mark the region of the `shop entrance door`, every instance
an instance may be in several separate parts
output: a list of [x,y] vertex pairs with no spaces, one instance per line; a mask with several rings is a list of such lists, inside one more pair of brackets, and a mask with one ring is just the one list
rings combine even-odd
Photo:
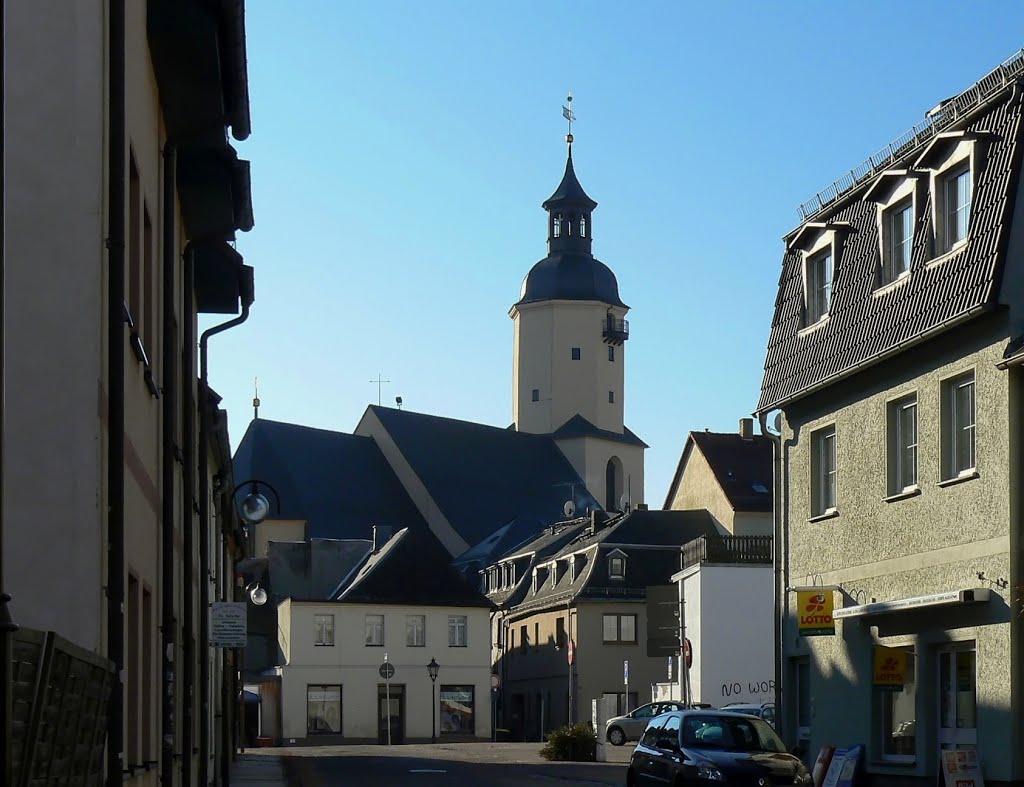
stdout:
[[405,686],[401,684],[379,684],[378,691],[378,742],[382,744],[399,744],[404,743],[405,720]]
[[976,653],[973,642],[960,646],[938,651],[939,709],[939,723],[938,740],[940,749],[976,748],[977,742],[976,663]]

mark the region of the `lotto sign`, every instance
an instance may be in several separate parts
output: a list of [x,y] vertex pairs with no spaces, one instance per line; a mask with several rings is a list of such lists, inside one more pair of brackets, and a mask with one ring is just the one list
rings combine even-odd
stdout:
[[874,653],[873,684],[876,688],[902,690],[905,682],[907,654],[906,650],[875,646]]
[[804,636],[835,635],[835,629],[833,617],[833,592],[829,590],[813,591],[798,591],[797,596],[799,628],[799,635]]
[[958,749],[956,750],[947,750],[942,752],[942,767],[945,787],[985,787],[976,749]]

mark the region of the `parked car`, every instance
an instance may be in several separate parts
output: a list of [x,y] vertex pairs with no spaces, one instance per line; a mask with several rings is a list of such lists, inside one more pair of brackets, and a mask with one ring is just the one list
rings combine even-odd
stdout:
[[762,719],[775,727],[776,712],[774,703],[754,704],[756,703],[728,703],[722,706],[723,710],[755,716]]
[[804,764],[786,749],[785,744],[770,725],[758,718],[727,711],[685,710],[661,714],[650,721],[632,755],[627,773],[627,787],[646,787],[657,784],[668,784],[677,787],[694,787],[711,783],[752,785],[784,784],[805,785],[813,783],[812,777]]
[[674,701],[663,701],[650,703],[639,707],[624,715],[611,718],[606,722],[605,735],[606,740],[616,746],[620,746],[629,741],[637,741],[652,718],[666,712],[686,709],[686,704]]

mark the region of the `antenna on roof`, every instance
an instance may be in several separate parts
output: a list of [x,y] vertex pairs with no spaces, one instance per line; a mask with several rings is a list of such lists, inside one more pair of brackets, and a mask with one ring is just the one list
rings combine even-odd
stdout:
[[575,504],[573,500],[568,500],[565,504],[563,508],[564,515],[568,518],[572,518],[575,512],[576,508]]
[[254,416],[254,420],[258,420],[258,412],[260,404],[260,400],[258,394],[258,378],[254,377],[254,396],[253,400]]

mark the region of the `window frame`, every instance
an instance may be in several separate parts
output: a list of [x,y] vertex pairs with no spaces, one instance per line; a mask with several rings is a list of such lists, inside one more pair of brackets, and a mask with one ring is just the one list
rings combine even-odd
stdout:
[[531,392],[531,402],[535,403],[540,401],[540,388],[534,388]]
[[[882,286],[894,283],[910,273],[912,263],[916,213],[914,195],[908,194],[882,209],[883,246],[881,273],[881,282]],[[904,225],[897,234],[897,217],[905,215],[907,220],[899,223]],[[900,268],[896,267],[896,256],[900,257]],[[907,233],[897,241],[897,235]],[[905,248],[905,260],[902,252]]]
[[[971,211],[974,188],[971,163],[969,158],[953,164],[939,175],[942,206],[942,253],[951,252],[968,241],[971,225]],[[965,180],[967,187],[966,203],[958,203],[954,210],[950,211],[950,196],[951,190],[958,199],[958,186],[961,179]],[[955,238],[951,237],[951,229],[959,227],[960,212],[964,212],[964,234]]]
[[611,344],[607,344],[608,352],[608,362],[615,362],[615,345]]
[[[811,434],[810,470],[811,474],[809,488],[811,501],[810,514],[812,519],[832,515],[838,511],[838,473],[837,430],[835,424],[829,424],[814,430]],[[823,462],[827,455],[831,455],[831,467],[827,468]],[[831,500],[827,499],[825,490],[831,486]],[[830,451],[825,450],[825,441],[831,439]]]
[[[832,242],[807,254],[805,262],[805,322],[806,326],[816,325],[830,315],[831,309],[835,270],[835,257]],[[820,263],[828,262],[822,267],[827,272],[819,283],[816,273]],[[824,293],[822,298],[823,304],[818,303],[818,293]]]
[[[634,645],[638,643],[637,620],[637,614],[633,613],[602,613],[602,644],[615,644]],[[622,620],[626,618],[632,619],[632,639],[623,639],[623,631]],[[608,634],[607,621],[610,617],[615,619],[615,639],[609,639]]]
[[[885,722],[885,715],[893,712],[892,706],[887,700],[891,702],[896,695],[906,693],[905,688],[898,692],[890,688],[872,686],[871,736],[876,760],[882,764],[913,765],[917,763],[917,755],[920,738],[915,731],[914,754],[893,754],[885,752],[885,730],[892,725],[892,721]],[[913,714],[915,720],[922,716],[919,704],[919,680],[917,660],[918,656],[913,645],[885,645],[893,649],[906,651],[906,671],[913,675],[912,690]]]
[[571,347],[571,360],[577,361],[581,360],[581,347]]
[[[426,616],[421,614],[406,614],[406,647],[426,647]],[[420,642],[410,641],[417,639],[414,635],[417,629],[413,623],[418,620],[420,624],[419,628],[420,638]]]
[[[889,497],[905,494],[919,487],[920,457],[919,403],[917,393],[913,392],[901,396],[889,402],[887,408],[887,493]],[[909,408],[913,408],[913,429],[912,442],[908,442],[907,436],[904,432],[906,426],[902,416]],[[908,453],[912,453],[913,468],[912,475],[908,477],[905,465]]]
[[[385,617],[383,614],[371,613],[366,613],[364,617],[364,643],[366,647],[384,647],[385,643]],[[379,619],[379,626],[380,642],[371,642],[371,623],[375,624]]]
[[[943,482],[972,476],[977,473],[977,378],[976,369],[971,368],[941,381],[940,402],[940,477]],[[970,388],[970,425],[962,425],[958,416],[958,406],[957,393],[969,385]],[[969,444],[970,462],[961,468],[958,455],[962,445],[959,438],[960,432],[969,432]]]
[[[617,580],[621,581],[625,579],[626,565],[627,555],[620,550],[616,549],[609,553],[607,557],[608,576],[610,580]],[[618,565],[618,570],[615,569]]]
[[[307,684],[307,736],[336,735],[342,735],[344,731],[344,717],[343,684]],[[338,730],[316,730],[310,728],[310,694],[311,690],[320,690],[321,693],[326,694],[333,689],[337,689],[338,695]],[[330,700],[317,700],[322,704],[326,704]]]
[[608,395],[608,403],[610,404],[615,404],[614,390],[609,390]]
[[[314,647],[335,647],[335,618],[334,614],[322,613],[314,613]],[[320,642],[321,628],[321,624],[325,619],[329,619],[329,641]]]
[[[463,648],[468,647],[468,615],[448,615],[448,648],[459,647]],[[459,642],[459,633],[461,630],[461,642]]]

